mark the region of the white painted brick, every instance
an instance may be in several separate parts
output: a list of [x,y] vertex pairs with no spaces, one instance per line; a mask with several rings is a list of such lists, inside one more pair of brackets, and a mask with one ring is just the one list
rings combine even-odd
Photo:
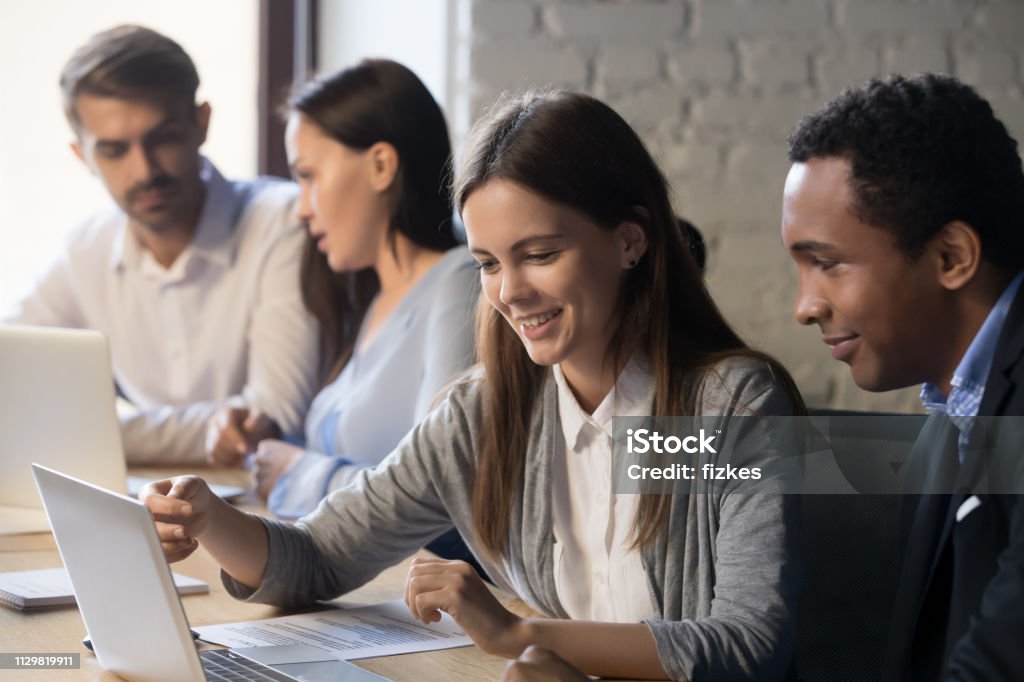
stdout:
[[498,37],[525,36],[534,28],[537,21],[537,9],[532,3],[525,0],[473,0],[471,10],[471,30],[474,35],[478,35]]
[[[772,344],[760,343],[761,349],[772,354],[789,370],[799,388],[806,405],[813,407],[820,407],[831,406],[834,393],[834,386],[830,377],[825,374],[817,364],[807,361],[806,356],[795,355],[792,351],[786,352],[792,347],[785,341],[776,341]],[[778,348],[781,352],[768,349]]]
[[641,134],[641,139],[654,159],[658,167],[667,175],[666,168],[666,160],[670,154],[682,144],[681,139],[685,130],[684,123],[677,117],[670,120],[661,121],[656,127]]
[[[682,127],[683,94],[676,88],[660,86],[655,86],[632,92],[620,97],[608,98],[607,103],[614,109],[644,138],[650,138],[659,131],[678,129]],[[658,149],[656,153],[660,156],[663,150]]]
[[[791,373],[798,385],[805,401],[811,406],[824,406],[830,404],[835,390],[836,370],[849,371],[846,367],[832,359],[827,347],[821,341],[821,335],[817,327],[809,328],[800,326],[792,319],[791,308],[796,292],[795,276],[789,270],[783,278],[787,283],[778,302],[779,326],[772,328],[770,332],[757,334],[759,348],[775,356]],[[750,342],[755,340],[751,335]]]
[[820,54],[817,61],[819,87],[827,94],[837,94],[846,87],[859,85],[868,79],[881,76],[881,58],[879,49],[875,46],[837,46],[833,45]]
[[773,276],[777,279],[795,278],[787,255],[779,240],[779,229],[768,224],[778,222],[777,217],[774,221],[769,219],[762,223],[763,228],[739,232],[734,232],[727,229],[716,234],[718,245],[718,258],[713,262],[708,263],[709,284],[715,287],[716,292],[741,294],[748,283],[744,281],[747,276]]
[[800,118],[818,108],[822,102],[817,99],[804,96],[774,97],[770,98],[748,95],[738,95],[715,92],[693,103],[693,119],[696,129],[723,130],[730,132],[758,132],[768,135],[772,139],[785,139]]
[[693,119],[696,126],[724,130],[747,128],[750,113],[762,103],[758,97],[714,92],[707,97],[695,102],[693,106]]
[[759,228],[742,233],[717,233],[718,248],[708,261],[707,280],[711,292],[727,317],[745,337],[762,336],[768,329],[777,334],[790,334],[797,329],[789,313],[792,301],[795,270],[779,240],[778,217],[764,215]]
[[[715,175],[707,174],[695,174],[685,177],[672,173],[669,177],[674,195],[677,211],[703,230],[705,226],[725,219],[719,212],[719,204],[722,197],[722,180]],[[707,231],[703,232],[706,238],[710,236]],[[668,164],[662,164],[664,169]]]
[[668,76],[675,82],[685,85],[702,83],[714,86],[728,85],[735,81],[737,70],[737,62],[735,54],[730,46],[723,42],[712,44],[687,44],[669,51],[667,61]]
[[955,50],[956,76],[967,83],[974,85],[992,85],[1005,86],[1014,84],[1017,80],[1017,54],[1007,49],[996,50],[972,47]]
[[685,15],[685,7],[681,0],[666,0],[659,2],[630,2],[562,4],[548,6],[543,9],[544,23],[553,35],[570,39],[591,37],[612,41],[655,41],[672,37],[682,33]]
[[789,90],[809,85],[811,60],[805,45],[781,42],[740,43],[740,55],[749,81],[765,91]]
[[948,32],[969,27],[971,7],[969,3],[950,0],[912,3],[906,2],[867,0],[846,0],[838,6],[838,27],[840,31],[849,34],[869,32],[896,33],[913,33]]
[[791,373],[808,405],[819,407],[834,405],[834,397],[837,383],[842,379],[842,373],[850,374],[848,368],[832,359],[826,345],[821,342],[821,335],[817,327],[810,328],[799,326],[789,313],[795,292],[795,285],[782,302],[787,304],[785,326],[774,330],[761,341],[761,349],[775,356]]
[[781,139],[777,141],[741,141],[727,154],[726,170],[729,183],[741,187],[757,184],[765,184],[778,188],[781,195],[781,188],[790,165],[785,141]]
[[942,73],[948,74],[952,72],[949,56],[949,52],[944,45],[915,42],[911,42],[907,45],[893,48],[887,52],[884,61],[887,72],[908,75],[925,72]]
[[657,49],[652,44],[616,44],[608,46],[600,55],[598,61],[599,77],[610,83],[626,82],[641,83],[656,79],[660,76],[661,62]]
[[1002,38],[1009,38],[1018,44],[1024,39],[1024,4],[1018,1],[1000,2],[1001,3],[991,2],[979,9],[980,22],[984,28],[986,34]]
[[490,110],[502,95],[504,91],[504,89],[474,88],[469,98],[469,112],[470,126],[487,111]]
[[761,0],[702,0],[695,5],[694,20],[694,35],[705,36],[765,35],[803,33],[817,33],[828,26],[828,13],[824,0],[799,0],[783,1]]
[[[727,319],[740,336],[756,347],[771,352],[775,343],[774,339],[784,338],[793,333],[780,314],[780,288],[777,273],[768,273],[756,275],[746,274],[740,278],[735,272],[731,281],[725,280],[731,288],[728,293],[722,293],[722,287],[717,284],[712,286],[712,296],[723,310]],[[730,251],[723,251],[720,256],[716,253],[716,261],[723,261],[728,264],[736,254]]]
[[470,119],[502,89],[551,84],[590,89],[616,109],[635,127],[671,181],[677,211],[700,226],[709,244],[709,285],[727,317],[744,337],[787,363],[811,404],[843,408],[917,410],[916,390],[870,395],[852,384],[847,366],[832,361],[817,329],[800,328],[791,318],[796,276],[778,237],[782,188],[788,165],[784,140],[799,120],[845,88],[889,71],[956,70],[960,78],[978,85],[1016,138],[1024,142],[1024,0],[461,0],[467,8],[460,45],[468,51],[468,73],[459,71],[459,96]]
[[715,221],[721,221],[728,224],[756,223],[773,228],[777,241],[781,207],[782,189],[785,176],[781,175],[776,182],[758,182],[744,185],[729,178],[722,179],[693,176],[673,186],[681,207],[698,226]]
[[475,43],[470,61],[470,77],[474,82],[478,82],[491,89],[516,88],[549,85],[580,87],[586,84],[587,68],[585,61],[570,49],[543,38],[531,38],[520,40],[488,40]]
[[665,150],[662,159],[662,166],[664,171],[670,178],[700,176],[712,177],[718,174],[722,165],[722,154],[718,145],[695,142],[691,142],[683,144],[675,145]]

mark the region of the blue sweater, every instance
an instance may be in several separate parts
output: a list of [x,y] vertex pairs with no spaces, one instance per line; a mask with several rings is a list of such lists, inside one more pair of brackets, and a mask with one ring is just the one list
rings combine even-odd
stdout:
[[[381,327],[370,345],[353,356],[336,379],[317,394],[306,418],[306,451],[291,469],[279,479],[268,500],[268,507],[280,517],[296,518],[312,511],[323,497],[353,480],[360,469],[374,466],[396,447],[403,436],[428,413],[443,388],[474,361],[473,336],[473,314],[480,287],[473,259],[462,244],[448,251],[409,291]],[[365,331],[361,328],[357,348]]]

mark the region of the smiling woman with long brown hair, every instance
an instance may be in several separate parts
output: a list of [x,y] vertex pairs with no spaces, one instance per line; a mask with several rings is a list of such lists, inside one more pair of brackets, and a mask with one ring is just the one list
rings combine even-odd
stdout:
[[495,581],[550,619],[523,619],[504,609],[465,563],[438,560],[413,562],[405,597],[416,616],[431,622],[445,610],[483,650],[513,658],[529,645],[546,646],[592,675],[684,679],[780,679],[792,652],[797,576],[794,498],[779,495],[718,492],[629,495],[612,492],[612,417],[649,415],[784,415],[803,411],[802,401],[786,371],[771,359],[747,348],[730,328],[709,296],[670,206],[667,183],[634,131],[611,108],[583,94],[541,93],[503,100],[475,126],[453,191],[478,265],[483,294],[477,316],[481,369],[453,386],[432,413],[374,470],[365,473],[293,527],[245,515],[213,497],[199,478],[187,477],[154,484],[147,499],[171,560],[189,555],[200,541],[225,568],[229,589],[238,597],[289,605],[334,597],[358,586],[454,524]]

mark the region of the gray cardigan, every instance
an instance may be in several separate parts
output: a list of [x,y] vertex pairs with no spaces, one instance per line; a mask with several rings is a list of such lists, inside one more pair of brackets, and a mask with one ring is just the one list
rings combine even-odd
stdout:
[[[333,598],[359,587],[455,525],[498,586],[519,596],[532,608],[555,618],[568,618],[556,594],[552,557],[551,461],[556,439],[561,437],[555,381],[549,371],[533,411],[521,502],[517,502],[511,517],[508,557],[498,564],[488,559],[475,540],[471,515],[471,494],[482,409],[480,379],[457,385],[376,469],[365,471],[348,487],[332,492],[313,513],[293,526],[265,520],[269,535],[269,559],[261,586],[256,592],[223,574],[225,586],[235,597],[289,607]],[[720,492],[673,496],[667,534],[641,553],[653,601],[661,619],[646,621],[654,636],[663,668],[675,679],[780,679],[786,672],[793,646],[799,575],[796,529],[798,500],[793,496]],[[790,402],[764,362],[747,358],[734,358],[721,362],[698,387],[697,404],[702,415],[790,414]]]

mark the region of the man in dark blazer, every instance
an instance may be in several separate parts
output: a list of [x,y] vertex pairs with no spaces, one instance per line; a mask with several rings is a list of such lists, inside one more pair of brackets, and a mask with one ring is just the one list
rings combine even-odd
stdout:
[[[989,417],[1024,414],[1024,176],[1016,144],[984,98],[949,76],[880,79],[850,90],[801,121],[789,140],[791,167],[785,187],[781,238],[799,268],[799,290],[793,314],[801,324],[817,325],[834,358],[849,364],[855,383],[874,392],[922,383],[922,401],[933,417],[929,419],[906,466],[907,479],[919,485],[905,500],[905,548],[885,667],[888,680],[1024,680],[1024,504],[1019,494],[993,494],[984,441],[993,431]],[[1024,493],[1013,481],[1000,480],[1002,493]],[[1001,465],[1024,460],[1024,451],[1016,450]]]

